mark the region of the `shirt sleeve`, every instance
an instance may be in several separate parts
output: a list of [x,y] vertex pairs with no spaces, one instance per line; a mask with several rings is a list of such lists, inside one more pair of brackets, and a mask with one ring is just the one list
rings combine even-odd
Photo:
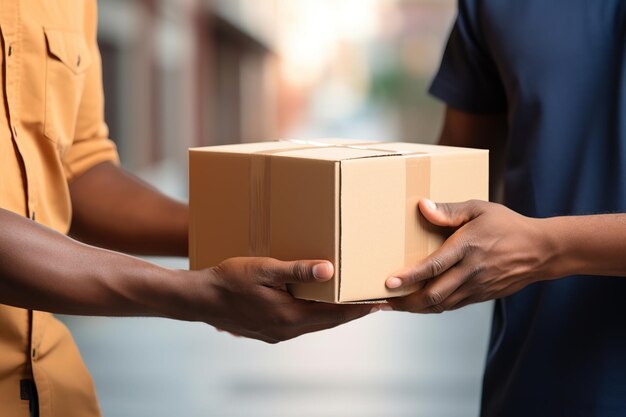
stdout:
[[86,9],[85,28],[91,62],[90,66],[85,75],[85,84],[78,112],[74,139],[73,143],[65,153],[62,158],[65,174],[68,182],[77,177],[92,167],[103,162],[109,162],[119,165],[119,158],[115,144],[108,137],[108,128],[104,119],[104,96],[102,84],[102,70],[100,54],[97,43],[97,6],[95,0],[88,0],[85,5]]
[[476,0],[458,0],[458,14],[446,46],[440,67],[429,89],[430,94],[444,101],[450,106],[460,110],[472,113],[490,113],[503,112],[507,110],[507,104],[505,92],[497,67],[487,48],[480,29]]

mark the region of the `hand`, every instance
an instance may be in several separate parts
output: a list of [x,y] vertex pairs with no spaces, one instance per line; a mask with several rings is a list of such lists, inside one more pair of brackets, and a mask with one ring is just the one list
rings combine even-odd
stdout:
[[438,313],[459,308],[472,303],[476,303],[507,296],[520,290],[529,284],[547,277],[547,265],[554,252],[539,219],[524,217],[499,204],[477,201],[470,201],[462,203],[442,203],[436,204],[429,200],[420,200],[419,208],[426,219],[434,225],[453,228],[454,232],[441,247],[416,266],[403,269],[387,279],[386,286],[391,289],[417,284],[417,291],[407,296],[388,300],[391,307],[396,310],[426,313]]
[[208,275],[212,295],[210,302],[205,308],[209,314],[203,321],[230,333],[273,343],[287,340],[306,333],[327,329],[364,316],[378,307],[370,305],[337,305],[296,299],[287,292],[286,283],[311,283],[327,281],[333,277],[333,265],[326,261],[296,261],[286,262],[268,258],[233,258],[223,262],[219,266],[200,272]]

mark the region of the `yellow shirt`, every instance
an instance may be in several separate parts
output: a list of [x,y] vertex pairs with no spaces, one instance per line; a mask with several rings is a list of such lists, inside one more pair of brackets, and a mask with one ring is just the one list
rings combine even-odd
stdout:
[[[100,58],[96,40],[97,10],[96,0],[0,0],[0,25],[2,53],[0,57],[0,180],[0,207],[30,218],[63,233],[67,233],[71,218],[68,182],[94,165],[106,161],[118,162],[114,144],[108,140],[108,130],[105,123]],[[83,417],[100,415],[92,382],[68,330],[50,314],[0,305],[0,416],[28,416],[28,401],[21,399],[20,380],[34,378],[38,391],[41,417]]]

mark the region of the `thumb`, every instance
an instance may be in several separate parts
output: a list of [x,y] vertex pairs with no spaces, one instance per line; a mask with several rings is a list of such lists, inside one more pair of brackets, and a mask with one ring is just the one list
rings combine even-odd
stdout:
[[334,273],[333,264],[327,261],[319,260],[280,261],[272,258],[265,258],[259,269],[261,273],[262,278],[265,283],[273,286],[292,283],[309,283],[326,281],[332,278]]
[[421,199],[418,204],[420,211],[427,220],[434,225],[448,227],[458,227],[479,216],[484,210],[483,202],[478,200],[474,200],[458,203],[436,203],[428,199]]

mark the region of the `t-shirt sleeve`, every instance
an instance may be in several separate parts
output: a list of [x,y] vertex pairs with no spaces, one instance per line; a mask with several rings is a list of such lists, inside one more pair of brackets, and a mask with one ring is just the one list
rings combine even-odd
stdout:
[[493,113],[506,111],[507,105],[505,91],[496,65],[488,50],[479,22],[476,1],[472,0],[458,0],[458,14],[448,40],[440,67],[429,89],[430,94],[444,101],[450,106],[460,110],[472,113]]
[[108,137],[108,128],[104,119],[104,96],[102,84],[102,71],[101,60],[96,38],[97,16],[96,0],[88,0],[86,6],[85,31],[89,48],[91,63],[85,75],[85,83],[76,121],[76,126],[73,144],[69,148],[62,157],[63,165],[67,180],[70,181],[97,164],[104,162],[110,162],[114,164],[119,164],[119,159],[115,144]]

